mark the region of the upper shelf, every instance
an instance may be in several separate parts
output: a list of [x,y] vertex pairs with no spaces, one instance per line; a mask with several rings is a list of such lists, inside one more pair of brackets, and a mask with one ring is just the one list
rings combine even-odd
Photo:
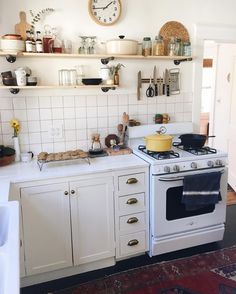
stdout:
[[48,57],[52,58],[56,57],[63,58],[76,58],[101,59],[105,59],[111,57],[113,57],[119,59],[133,59],[150,60],[154,59],[165,60],[173,60],[175,64],[179,64],[179,62],[184,61],[191,61],[193,57],[189,56],[148,56],[146,57],[142,55],[118,55],[98,54],[75,54],[55,53],[37,53],[17,52],[1,52],[0,50],[0,56],[6,56],[6,57],[10,56],[17,57],[25,57],[23,58],[31,57]]

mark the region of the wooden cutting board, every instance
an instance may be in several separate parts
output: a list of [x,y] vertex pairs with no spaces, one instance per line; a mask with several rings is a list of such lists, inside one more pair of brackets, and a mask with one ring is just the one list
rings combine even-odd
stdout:
[[28,23],[27,22],[26,17],[26,13],[23,11],[22,10],[19,14],[20,22],[15,25],[15,33],[22,36],[23,40],[26,40],[27,36],[26,37],[26,32],[27,30],[31,30],[32,28],[32,26]]
[[106,151],[109,156],[121,155],[130,154],[132,153],[132,149],[128,148],[121,149],[116,151],[111,148],[107,148]]

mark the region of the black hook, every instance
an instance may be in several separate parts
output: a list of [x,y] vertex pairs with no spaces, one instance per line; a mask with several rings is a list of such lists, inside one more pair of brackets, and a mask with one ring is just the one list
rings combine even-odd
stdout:
[[186,58],[177,60],[174,60],[174,64],[177,65],[178,65],[182,62],[188,61],[192,61],[192,60],[191,56],[190,58]]
[[10,88],[9,91],[13,94],[18,94],[20,90],[21,89],[15,88]]
[[112,56],[107,58],[101,59],[101,63],[104,65],[106,65],[110,62],[108,61],[114,60],[114,57]]
[[101,87],[101,90],[104,92],[108,92],[110,90],[114,90],[117,88],[115,87]]
[[6,60],[10,63],[14,63],[16,61],[16,57],[12,55],[6,55]]

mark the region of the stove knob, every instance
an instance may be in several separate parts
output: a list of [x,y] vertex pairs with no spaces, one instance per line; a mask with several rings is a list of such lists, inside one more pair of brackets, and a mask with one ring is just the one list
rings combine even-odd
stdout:
[[174,165],[173,168],[174,173],[175,172],[179,172],[180,170],[180,169],[179,165]]
[[169,173],[170,173],[170,167],[168,166],[164,166],[164,172]]
[[207,166],[209,167],[213,167],[214,166],[214,162],[210,160],[207,162]]
[[215,161],[215,164],[218,166],[222,166],[223,164],[222,160],[219,159]]
[[196,169],[197,169],[197,163],[196,162],[192,162],[191,164],[191,168]]

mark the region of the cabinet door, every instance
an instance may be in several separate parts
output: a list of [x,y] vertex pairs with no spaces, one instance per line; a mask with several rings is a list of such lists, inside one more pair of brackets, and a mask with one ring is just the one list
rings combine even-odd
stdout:
[[95,261],[114,256],[115,254],[114,229],[114,216],[113,193],[113,177],[105,177],[103,178],[99,178],[70,182],[71,204],[73,247],[74,264],[77,265]]
[[22,188],[21,193],[23,228],[25,255],[26,273],[28,275],[41,273],[67,267],[72,265],[71,233],[70,218],[70,207],[69,194],[65,196],[65,191],[68,191],[68,184],[66,183],[46,185],[32,187]]

